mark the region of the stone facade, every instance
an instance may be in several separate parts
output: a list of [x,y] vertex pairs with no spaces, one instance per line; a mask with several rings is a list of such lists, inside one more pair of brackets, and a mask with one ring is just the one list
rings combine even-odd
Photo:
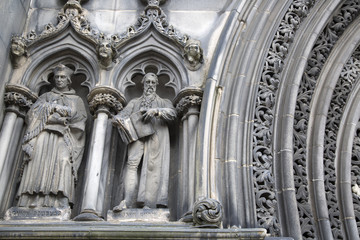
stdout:
[[[0,182],[0,218],[0,239],[37,238],[123,238],[186,239],[190,237],[224,239],[359,239],[360,223],[359,101],[360,45],[360,0],[332,1],[304,0],[257,1],[123,0],[31,0],[0,4],[0,10],[13,24],[4,25],[0,31],[1,67],[1,83]],[[53,70],[60,62],[74,71],[71,86],[85,104],[87,119],[85,130],[86,137],[83,158],[76,174],[77,180],[71,209],[64,213],[51,209],[13,209],[18,203],[17,193],[26,162],[22,146],[27,123],[24,117],[33,104],[54,86]],[[137,124],[117,118],[133,99],[138,99],[140,112],[146,120],[164,121],[167,117],[159,104],[152,104],[154,100],[143,95],[142,79],[148,72],[157,76],[156,94],[171,104],[167,108],[174,112],[163,127],[169,132],[161,145],[170,158],[167,171],[150,182],[160,186],[163,178],[167,179],[165,205],[148,207],[138,203],[111,211],[126,197],[125,174],[129,165],[128,142],[135,141],[122,135],[146,129],[145,123]],[[135,169],[149,167],[144,159]],[[155,132],[140,136],[144,141]],[[139,192],[144,187],[140,181]]]

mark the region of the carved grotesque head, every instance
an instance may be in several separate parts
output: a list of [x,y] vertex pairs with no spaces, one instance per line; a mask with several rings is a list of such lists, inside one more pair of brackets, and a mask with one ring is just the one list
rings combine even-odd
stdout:
[[156,74],[152,73],[148,73],[143,77],[142,82],[144,85],[144,91],[145,95],[148,95],[155,94],[156,90],[156,86],[158,85],[158,78]]
[[185,52],[184,55],[191,66],[194,66],[202,62],[203,60],[203,52],[198,41],[193,41],[189,40],[184,49]]
[[106,66],[110,65],[113,59],[114,55],[115,54],[111,44],[110,40],[102,40],[99,44],[97,48],[98,54],[99,59],[101,63],[105,66]]
[[67,15],[72,16],[76,16],[80,14],[83,10],[80,4],[81,0],[68,0],[64,7],[64,11]]
[[68,89],[68,87],[71,83],[71,77],[74,71],[71,69],[62,64],[60,64],[56,66],[54,70],[54,76],[55,84],[57,89],[60,90]]
[[13,37],[11,43],[11,52],[15,57],[19,57],[25,55],[26,49],[25,51],[26,46],[25,41],[22,37]]

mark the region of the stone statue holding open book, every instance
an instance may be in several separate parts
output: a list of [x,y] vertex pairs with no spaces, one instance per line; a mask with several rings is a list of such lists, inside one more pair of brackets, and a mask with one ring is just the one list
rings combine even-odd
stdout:
[[[167,123],[176,119],[176,112],[170,100],[160,98],[156,93],[156,86],[158,83],[158,78],[156,74],[152,73],[147,73],[143,78],[144,90],[143,95],[139,98],[133,99],[129,103],[119,114],[114,117],[114,122],[118,127],[121,138],[128,144],[128,157],[125,172],[124,185],[125,183],[125,197],[113,211],[121,211],[127,208],[162,208],[167,207],[168,201],[169,166],[170,162],[170,138]],[[140,179],[138,179],[138,170],[142,160]]]

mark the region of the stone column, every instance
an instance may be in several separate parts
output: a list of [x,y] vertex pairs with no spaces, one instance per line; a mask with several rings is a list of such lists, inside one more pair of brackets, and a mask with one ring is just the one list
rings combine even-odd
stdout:
[[179,177],[181,197],[179,199],[179,203],[181,215],[183,216],[181,220],[185,222],[192,222],[194,226],[221,228],[222,226],[223,210],[220,202],[214,199],[211,199],[206,193],[210,183],[209,178],[208,162],[202,162],[201,159],[196,159],[196,147],[197,141],[201,141],[198,137],[198,129],[200,109],[202,98],[202,90],[195,88],[187,88],[182,90],[175,99],[175,103],[179,116],[183,116],[181,119],[182,123],[181,142],[180,148],[181,156],[179,170],[181,174]]
[[180,151],[181,152],[179,169],[180,174],[179,178],[180,186],[180,192],[179,205],[181,209],[178,214],[181,215],[190,210],[195,200],[195,179],[196,175],[195,162],[195,154],[197,131],[200,107],[202,98],[202,91],[199,89],[183,89],[178,95],[175,100],[176,107],[178,114],[181,119],[182,130],[181,134]]
[[89,156],[87,160],[87,165],[85,175],[84,195],[83,196],[82,209],[81,214],[74,218],[75,221],[103,221],[101,214],[103,210],[104,194],[103,188],[104,183],[101,182],[101,179],[107,179],[101,176],[102,171],[102,167],[107,167],[108,159],[103,158],[108,150],[109,144],[106,144],[106,141],[111,135],[112,126],[110,120],[112,116],[122,110],[125,99],[117,90],[110,87],[100,86],[92,90],[88,96],[89,106],[91,111],[95,118],[89,150]]
[[5,94],[4,99],[6,107],[6,113],[0,134],[0,182],[1,186],[9,186],[0,188],[0,199],[1,207],[0,212],[5,211],[8,207],[9,203],[5,198],[8,194],[6,193],[12,185],[10,182],[11,176],[13,176],[15,166],[18,165],[15,158],[16,152],[21,144],[21,135],[23,131],[24,120],[26,113],[30,107],[36,100],[37,96],[24,86],[20,85],[7,85],[5,88]]

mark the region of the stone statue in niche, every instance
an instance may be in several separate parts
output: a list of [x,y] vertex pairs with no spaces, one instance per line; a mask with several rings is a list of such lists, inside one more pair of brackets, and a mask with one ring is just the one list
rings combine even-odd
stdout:
[[[160,98],[156,93],[156,87],[158,84],[158,78],[156,74],[152,73],[147,73],[143,78],[144,90],[141,97],[131,100],[127,106],[117,115],[114,118],[114,123],[119,126],[119,132],[123,139],[128,142],[128,157],[125,172],[124,182],[125,186],[125,198],[113,210],[116,212],[121,211],[127,208],[142,208],[146,209],[153,208],[166,208],[168,204],[168,188],[169,176],[170,154],[170,138],[167,123],[176,119],[176,112],[170,100]],[[140,178],[138,181],[138,168],[141,164],[141,171]]]
[[60,63],[54,70],[54,75],[55,87],[51,91],[41,95],[28,112],[26,119],[28,125],[23,142],[23,150],[25,154],[23,174],[18,192],[18,207],[34,208],[51,207],[63,209],[69,209],[74,202],[74,190],[77,177],[77,172],[81,162],[84,150],[85,138],[85,125],[87,116],[84,103],[80,97],[76,95],[74,90],[69,87],[73,70]]

